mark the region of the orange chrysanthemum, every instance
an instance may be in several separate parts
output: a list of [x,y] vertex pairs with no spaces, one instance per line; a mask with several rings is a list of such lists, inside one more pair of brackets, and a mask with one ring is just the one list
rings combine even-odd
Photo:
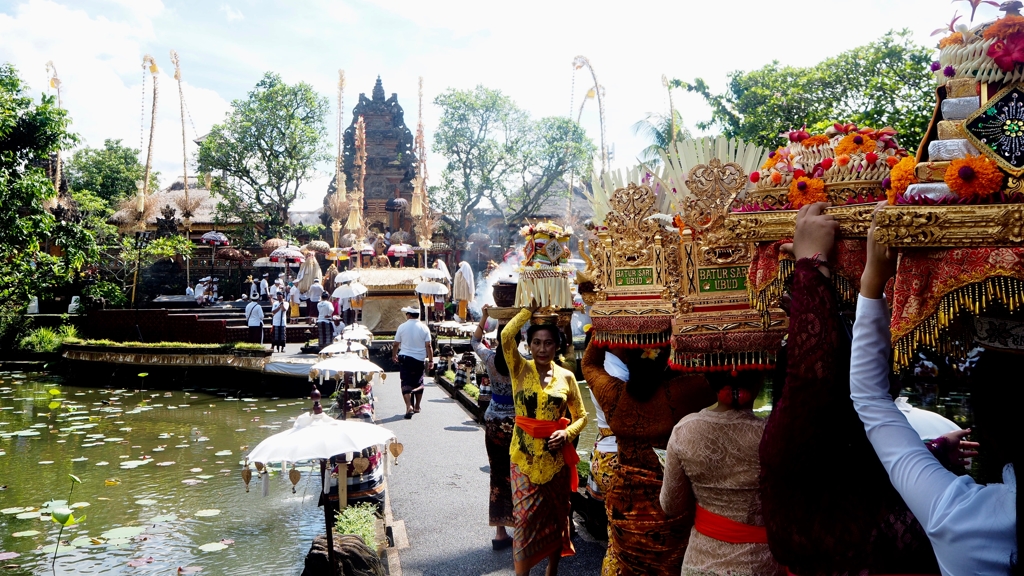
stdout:
[[896,165],[900,160],[901,159],[897,156],[894,155],[886,157],[886,163],[889,167],[890,169]]
[[845,154],[838,156],[836,160],[840,166],[845,166],[849,164],[850,160],[850,156],[846,154]]
[[984,31],[983,36],[986,40],[995,39],[1006,39],[1012,34],[1020,33],[1024,32],[1024,17],[1015,15],[1008,15],[998,20],[991,25]]
[[898,162],[890,171],[890,187],[886,194],[890,205],[896,204],[896,198],[905,192],[910,185],[918,182],[916,175],[916,167],[917,163],[915,157],[907,156]]
[[794,209],[799,207],[817,202],[827,201],[827,196],[824,190],[824,182],[816,178],[801,177],[796,179],[790,184],[788,198]]
[[857,133],[853,133],[845,136],[835,148],[836,155],[844,155],[856,153],[866,153],[875,151],[876,143],[873,139],[866,135]]
[[944,179],[951,191],[966,199],[975,199],[987,197],[999,191],[1003,183],[1003,174],[994,162],[982,156],[973,156],[969,155],[965,158],[951,161],[950,165],[945,172]]
[[955,32],[943,38],[939,42],[939,48],[942,49],[954,45],[960,45],[964,44],[963,34],[959,32]]
[[768,158],[761,167],[761,171],[766,171],[772,168],[781,160],[782,156],[781,153],[782,149],[780,146],[777,150],[770,154]]
[[780,172],[775,172],[771,174],[771,180],[773,184],[777,185],[781,184],[782,180],[782,176]]
[[828,144],[830,140],[828,136],[824,135],[815,135],[805,139],[800,143],[807,148]]

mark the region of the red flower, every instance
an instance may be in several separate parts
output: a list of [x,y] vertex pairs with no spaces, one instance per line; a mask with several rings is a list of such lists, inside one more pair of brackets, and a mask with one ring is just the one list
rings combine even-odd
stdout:
[[793,177],[794,179],[798,179],[804,177],[806,174],[804,170],[800,169],[797,169],[793,171]]
[[1010,35],[1004,40],[998,41],[992,44],[986,54],[992,58],[1002,71],[1009,72],[1015,68],[1016,64],[1024,62],[1024,33],[1015,33]]
[[875,152],[870,152],[866,154],[865,158],[866,162],[870,165],[874,165],[877,161],[878,160],[878,156]]
[[821,161],[821,165],[824,170],[828,170],[833,166],[834,160],[831,158],[826,158]]
[[760,177],[760,173],[756,171],[755,171],[750,174],[749,178],[752,183],[756,183],[759,181]]

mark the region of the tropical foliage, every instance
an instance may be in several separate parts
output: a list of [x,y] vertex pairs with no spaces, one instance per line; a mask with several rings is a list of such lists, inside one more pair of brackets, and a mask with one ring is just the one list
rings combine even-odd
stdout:
[[[114,208],[125,198],[136,193],[138,183],[144,179],[144,166],[139,160],[140,150],[121,145],[121,140],[106,139],[102,148],[85,147],[75,152],[67,163],[66,170],[69,188],[76,192],[88,191],[103,200],[109,208]],[[158,172],[151,172],[149,190],[158,189]]]
[[661,153],[667,151],[671,143],[691,137],[690,131],[683,125],[683,118],[677,110],[672,110],[670,115],[666,114],[650,113],[642,120],[637,122],[631,127],[633,134],[645,138],[650,144],[642,150],[638,156],[638,160],[651,167],[656,167],[661,165]]
[[317,175],[316,164],[331,160],[326,147],[326,117],[330,110],[329,102],[306,83],[286,84],[278,74],[268,72],[249,94],[247,99],[234,101],[224,123],[215,125],[201,144],[198,157],[200,171],[214,173],[214,190],[222,195],[226,211],[246,221],[257,222],[265,221],[273,229],[287,223],[288,209],[300,195],[300,186]]
[[713,111],[711,118],[696,125],[702,130],[716,130],[729,137],[737,137],[768,147],[777,146],[780,132],[806,124],[808,131],[820,133],[835,122],[852,122],[860,126],[880,127],[891,126],[899,132],[900,142],[909,148],[915,148],[924,135],[931,117],[934,98],[934,78],[929,68],[932,58],[932,50],[914,43],[910,30],[891,31],[875,41],[850,50],[806,68],[781,66],[777,61],[750,72],[738,71],[731,73],[726,92],[714,94],[707,83],[699,78],[691,82],[673,80],[672,85],[701,95]]

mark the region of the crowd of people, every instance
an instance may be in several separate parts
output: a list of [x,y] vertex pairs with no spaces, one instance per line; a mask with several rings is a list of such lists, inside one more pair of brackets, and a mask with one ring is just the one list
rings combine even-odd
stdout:
[[[985,348],[973,373],[977,442],[967,440],[972,430],[956,431],[924,443],[890,395],[890,333],[884,287],[895,271],[895,255],[874,243],[872,230],[853,326],[841,312],[830,276],[837,223],[816,203],[800,210],[792,244],[784,247],[797,260],[789,296],[789,338],[774,374],[775,401],[768,419],[752,411],[768,373],[761,371],[684,374],[668,369],[664,350],[589,345],[580,366],[593,395],[599,431],[588,491],[603,496],[608,517],[609,544],[601,575],[857,574],[1018,574],[1015,470],[1024,453],[1014,434],[1012,413],[1022,397],[1020,387],[1010,386],[1016,356],[1004,350]],[[588,419],[574,374],[556,361],[564,336],[552,320],[525,308],[499,329],[499,351],[483,344],[487,309],[471,342],[488,375],[493,397],[487,410],[485,439],[491,472],[489,514],[494,550],[512,547],[515,573],[521,576],[546,559],[548,576],[557,574],[560,557],[574,554],[570,533],[570,494],[576,490],[576,440]],[[526,323],[527,358],[520,351],[520,334]],[[964,465],[978,457],[972,478]]]

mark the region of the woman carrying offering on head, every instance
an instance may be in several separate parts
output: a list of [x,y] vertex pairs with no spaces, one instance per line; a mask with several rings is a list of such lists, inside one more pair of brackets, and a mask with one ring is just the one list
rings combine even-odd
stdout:
[[501,348],[510,374],[516,418],[510,451],[513,510],[516,532],[513,554],[516,576],[528,575],[532,567],[548,557],[547,576],[556,575],[560,557],[576,554],[570,538],[570,493],[577,489],[578,475],[575,466],[579,459],[572,444],[586,425],[587,415],[575,377],[572,373],[558,366],[555,361],[560,345],[560,333],[554,318],[536,318],[526,333],[532,360],[526,360],[518,352],[516,335],[531,317],[530,309],[522,309],[501,332]]
[[684,417],[674,428],[668,443],[664,482],[660,497],[661,506],[670,517],[688,512],[696,505],[695,521],[682,565],[682,575],[784,574],[769,550],[758,490],[759,465],[758,448],[766,422],[753,414],[753,404],[763,384],[760,372],[739,372],[736,377],[723,373],[707,374],[709,381],[718,392],[718,404]]

